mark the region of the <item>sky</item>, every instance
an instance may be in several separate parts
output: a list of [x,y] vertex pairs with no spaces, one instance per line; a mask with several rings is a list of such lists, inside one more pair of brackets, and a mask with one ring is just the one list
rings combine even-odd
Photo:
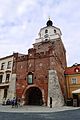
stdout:
[[75,63],[79,63],[80,65],[80,52],[79,54],[80,46],[80,0],[0,0],[0,58],[9,55],[13,54],[13,52],[17,52],[25,54],[27,54],[28,49],[34,46],[31,45],[34,43],[35,43],[35,39],[38,38],[39,29],[46,26],[46,23],[50,15],[50,19],[53,21],[53,25],[61,29],[62,35],[62,40],[64,44],[66,50],[67,64],[68,66],[72,66]]

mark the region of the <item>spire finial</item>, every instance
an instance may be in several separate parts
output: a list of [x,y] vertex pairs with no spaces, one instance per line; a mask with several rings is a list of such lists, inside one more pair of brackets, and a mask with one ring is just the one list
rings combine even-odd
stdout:
[[49,19],[50,21],[50,16],[48,17]]
[[47,26],[52,26],[53,22],[50,20],[50,16],[49,15],[49,20],[47,22]]

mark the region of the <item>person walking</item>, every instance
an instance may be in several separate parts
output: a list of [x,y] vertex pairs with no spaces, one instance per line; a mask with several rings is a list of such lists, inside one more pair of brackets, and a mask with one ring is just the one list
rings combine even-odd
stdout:
[[18,102],[16,97],[15,100],[15,107],[18,108]]
[[12,106],[13,109],[14,106],[14,97],[11,102]]

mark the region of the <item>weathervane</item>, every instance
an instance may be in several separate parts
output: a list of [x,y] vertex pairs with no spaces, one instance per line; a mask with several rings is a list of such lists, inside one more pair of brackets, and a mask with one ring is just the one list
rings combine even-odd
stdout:
[[50,21],[50,16],[48,16],[48,17]]

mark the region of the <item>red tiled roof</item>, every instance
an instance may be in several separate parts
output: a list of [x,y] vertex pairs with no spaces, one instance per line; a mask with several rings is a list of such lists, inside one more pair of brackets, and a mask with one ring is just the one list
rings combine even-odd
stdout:
[[70,74],[68,75],[73,74],[79,74],[80,72],[80,64],[76,65],[71,66],[73,67],[67,67],[65,70],[64,74],[66,75]]

